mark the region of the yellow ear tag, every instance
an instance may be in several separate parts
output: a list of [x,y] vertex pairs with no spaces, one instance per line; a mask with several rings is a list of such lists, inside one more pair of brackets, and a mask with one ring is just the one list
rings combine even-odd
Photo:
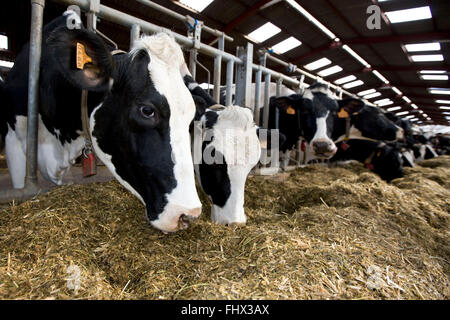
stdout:
[[295,109],[290,105],[286,110],[286,113],[291,115],[295,115],[296,113]]
[[348,112],[343,108],[342,107],[338,114],[338,117],[341,118],[348,118],[349,116]]
[[381,151],[378,151],[377,156],[378,157],[380,157],[381,153]]
[[85,52],[85,47],[83,44],[79,43],[77,43],[76,52],[76,67],[81,70],[83,69],[86,63],[92,63],[93,61],[91,57],[87,55],[86,50]]

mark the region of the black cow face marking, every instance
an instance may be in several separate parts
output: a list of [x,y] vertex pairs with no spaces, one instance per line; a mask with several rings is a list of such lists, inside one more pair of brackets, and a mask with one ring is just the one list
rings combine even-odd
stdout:
[[[117,71],[114,76],[114,86],[102,104],[94,110],[91,121],[96,152],[115,175],[118,180],[145,204],[148,218],[155,227],[168,232],[176,231],[183,216],[199,216],[201,206],[195,188],[194,175],[189,140],[189,125],[193,118],[195,109],[192,98],[184,84],[178,70],[167,67],[160,61],[156,61],[152,68],[152,59],[147,50],[143,48],[116,59]],[[185,98],[185,105],[178,104]],[[161,76],[171,78],[169,82]],[[176,98],[170,102],[170,95]],[[181,107],[186,107],[184,111]]]

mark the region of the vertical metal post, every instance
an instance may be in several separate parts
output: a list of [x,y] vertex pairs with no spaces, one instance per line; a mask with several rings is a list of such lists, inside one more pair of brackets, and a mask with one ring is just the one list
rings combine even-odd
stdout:
[[260,111],[261,105],[260,101],[261,93],[262,71],[260,70],[259,70],[258,70],[255,75],[255,93],[254,118],[255,122],[259,127],[260,123]]
[[37,165],[38,131],[38,119],[39,97],[39,85],[40,65],[42,46],[43,12],[44,14],[45,0],[31,0],[31,21],[30,40],[29,63],[28,97],[27,131],[26,169],[25,184],[25,188],[37,188]]
[[198,54],[196,49],[192,49],[188,52],[190,52],[189,61],[189,70],[194,80],[196,79],[196,68],[197,54]]
[[87,28],[90,30],[97,30],[97,14],[99,13],[100,7],[100,0],[90,0],[89,3],[89,10],[86,15],[87,15]]
[[252,76],[253,56],[253,44],[248,43],[246,48],[242,47],[237,47],[237,56],[245,62],[241,65],[238,65],[237,69],[236,78],[236,105],[247,107],[251,107],[253,111],[253,106],[250,105],[251,95]]
[[269,73],[265,74],[265,79],[264,98],[264,103],[263,122],[263,128],[266,129],[268,128],[269,114],[270,94],[271,75],[272,74]]
[[233,60],[229,60],[227,64],[226,86],[226,99],[225,104],[226,106],[230,106],[232,103],[232,91],[234,72],[234,62]]
[[[216,102],[220,102],[220,93],[221,73],[222,61],[222,57],[223,56],[219,55],[215,57],[214,62],[214,82],[213,97]],[[222,51],[224,51],[225,42],[224,35],[223,35],[219,38],[218,45],[218,49]]]
[[[255,122],[257,125],[261,125],[262,120],[260,115],[261,103],[261,91],[262,75],[262,71],[258,70],[255,75],[255,105],[254,116]],[[259,61],[261,66],[266,67],[267,57],[267,52],[266,52],[261,53],[260,51]],[[264,100],[263,103],[264,105]]]
[[[281,90],[282,80],[283,79],[279,78],[276,83],[276,97],[279,97],[281,94]],[[278,129],[279,129],[279,110],[280,109],[276,108],[275,113],[275,128]]]
[[192,27],[193,28],[188,30],[188,37],[193,40],[194,40],[194,47],[190,50],[189,67],[190,72],[194,80],[196,79],[196,69],[197,61],[198,49],[200,48],[201,40],[201,35],[202,25],[201,23],[197,23]]
[[130,31],[130,49],[132,48],[135,42],[139,39],[141,31],[141,27],[139,25],[135,24],[134,23]]

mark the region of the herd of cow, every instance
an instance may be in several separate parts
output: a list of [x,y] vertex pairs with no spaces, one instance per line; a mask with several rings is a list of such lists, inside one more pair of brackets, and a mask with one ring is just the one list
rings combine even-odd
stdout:
[[[261,145],[258,137],[259,127],[254,124],[252,111],[248,108],[236,106],[223,107],[194,81],[186,65],[181,48],[171,37],[164,33],[143,37],[136,42],[129,53],[112,54],[101,37],[83,27],[68,30],[66,21],[74,18],[75,12],[69,10],[44,27],[40,71],[39,94],[38,169],[44,178],[60,185],[71,166],[82,153],[87,140],[91,141],[96,154],[120,183],[143,203],[150,223],[164,232],[173,232],[187,227],[190,220],[201,215],[201,204],[196,190],[195,177],[212,202],[211,220],[223,224],[242,224],[246,222],[244,210],[244,187],[249,172],[258,163],[261,153]],[[309,159],[358,160],[388,181],[401,176],[403,165],[414,166],[414,161],[434,157],[436,153],[424,135],[415,135],[410,123],[353,98],[339,99],[322,84],[316,82],[301,95],[284,88],[283,96],[270,98],[268,129],[280,128],[280,151],[287,153],[303,138],[306,142]],[[26,169],[27,108],[29,49],[27,44],[18,56],[5,82],[0,81],[0,141],[4,140],[7,163],[14,188],[23,188]],[[88,91],[89,139],[83,133],[81,102],[82,90]],[[193,133],[200,129],[200,156],[208,155],[217,161],[193,161]],[[440,152],[449,153],[448,139],[441,137]],[[77,65],[80,49],[88,63],[81,66]]]

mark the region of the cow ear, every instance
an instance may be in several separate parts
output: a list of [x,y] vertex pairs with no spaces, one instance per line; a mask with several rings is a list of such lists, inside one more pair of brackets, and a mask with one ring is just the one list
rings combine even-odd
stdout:
[[50,51],[51,56],[56,62],[56,66],[69,82],[78,88],[93,91],[104,91],[110,89],[113,69],[113,63],[112,56],[104,42],[98,35],[91,31],[84,29],[69,29],[64,26],[53,31],[48,38],[46,43]]
[[286,110],[286,112],[293,111],[298,110],[299,106],[299,101],[301,100],[301,96],[296,94],[293,94],[295,95],[280,97],[271,97],[270,100],[270,104],[281,110]]
[[338,103],[340,111],[337,115],[341,114],[340,118],[341,117],[344,117],[344,118],[348,116],[344,116],[346,112],[347,113],[351,115],[358,112],[365,106],[364,102],[362,100],[351,98],[347,98],[349,99],[338,100]]

